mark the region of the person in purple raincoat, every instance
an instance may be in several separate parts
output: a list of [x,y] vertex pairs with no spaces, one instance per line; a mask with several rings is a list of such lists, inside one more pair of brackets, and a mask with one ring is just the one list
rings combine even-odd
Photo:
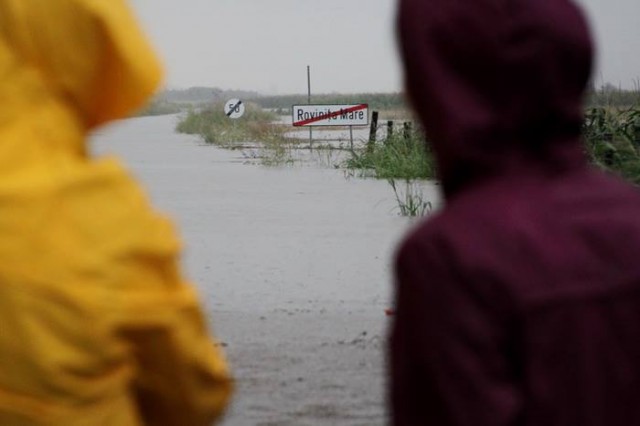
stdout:
[[391,416],[393,425],[482,426],[536,425],[543,426],[640,426],[640,195],[636,188],[592,168],[586,159],[580,133],[583,116],[583,98],[591,72],[593,49],[589,28],[581,11],[569,0],[399,0],[398,31],[407,92],[435,153],[445,199],[444,208],[414,230],[404,239],[395,256],[396,300],[390,339],[390,390]]

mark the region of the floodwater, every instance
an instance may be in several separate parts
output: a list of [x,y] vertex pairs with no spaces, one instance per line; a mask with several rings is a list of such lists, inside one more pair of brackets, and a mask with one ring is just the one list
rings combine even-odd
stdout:
[[[389,317],[384,314],[392,298],[390,263],[398,241],[416,221],[399,216],[394,193],[385,181],[347,177],[343,171],[306,163],[278,168],[266,167],[248,160],[241,151],[226,150],[200,143],[196,137],[173,133],[177,115],[123,120],[94,134],[92,146],[95,155],[117,154],[148,191],[155,206],[175,220],[184,242],[183,270],[198,288],[214,334],[222,342],[236,380],[236,392],[222,424],[234,426],[257,425],[382,425],[386,423],[385,384],[385,349]],[[426,185],[429,196],[436,203],[439,194],[435,185]]]

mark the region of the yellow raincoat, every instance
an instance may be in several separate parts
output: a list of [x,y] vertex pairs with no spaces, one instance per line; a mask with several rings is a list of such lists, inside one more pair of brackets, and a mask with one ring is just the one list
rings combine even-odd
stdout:
[[230,394],[231,384],[222,355],[208,336],[194,289],[182,279],[176,261],[180,247],[170,223],[150,209],[147,199],[126,171],[113,159],[94,161],[86,156],[86,136],[94,126],[125,116],[142,105],[157,87],[161,76],[160,66],[123,0],[0,0],[0,426],[42,425],[63,426],[206,425],[223,411]]

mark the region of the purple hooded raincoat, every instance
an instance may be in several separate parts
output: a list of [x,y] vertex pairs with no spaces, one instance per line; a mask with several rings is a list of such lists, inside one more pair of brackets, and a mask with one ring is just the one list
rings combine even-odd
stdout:
[[535,425],[540,426],[640,426],[640,196],[637,189],[588,167],[581,142],[582,97],[590,75],[593,49],[589,31],[582,13],[568,0],[400,0],[398,27],[408,95],[432,143],[446,200],[446,207],[408,235],[398,250],[396,261],[396,313],[391,333],[390,356],[392,420],[394,425],[473,426]]

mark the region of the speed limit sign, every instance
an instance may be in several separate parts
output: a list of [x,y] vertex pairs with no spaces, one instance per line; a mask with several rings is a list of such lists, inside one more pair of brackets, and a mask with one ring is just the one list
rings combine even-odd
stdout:
[[225,114],[230,118],[235,119],[242,117],[245,111],[245,105],[241,100],[237,99],[231,99],[225,103],[224,110]]

